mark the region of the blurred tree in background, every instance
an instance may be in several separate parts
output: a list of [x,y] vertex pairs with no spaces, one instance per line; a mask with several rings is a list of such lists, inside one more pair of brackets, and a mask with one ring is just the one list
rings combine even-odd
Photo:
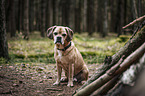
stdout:
[[[86,32],[91,36],[94,32],[98,32],[103,37],[107,36],[108,32],[114,32],[118,34],[118,36],[122,34],[125,34],[126,32],[122,30],[122,27],[140,16],[144,15],[145,13],[145,1],[143,0],[6,0],[7,3],[5,4],[6,10],[5,15],[6,13],[6,26],[7,32],[10,32],[11,36],[12,37],[16,36],[16,31],[21,32],[23,33],[25,38],[28,39],[29,37],[29,33],[33,32],[34,31],[40,31],[42,37],[45,37],[45,33],[48,27],[55,25],[59,25],[68,26],[74,30],[74,32],[79,32],[77,33]],[[136,27],[136,25],[133,26]]]
[[5,15],[5,10],[4,3],[5,5],[5,0],[0,0],[0,14],[1,12],[0,17],[0,57],[2,57],[8,59],[9,58],[8,53],[8,46],[6,38],[6,28]]

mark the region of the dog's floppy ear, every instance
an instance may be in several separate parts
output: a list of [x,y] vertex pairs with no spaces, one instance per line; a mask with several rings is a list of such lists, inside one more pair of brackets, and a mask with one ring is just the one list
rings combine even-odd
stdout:
[[55,30],[56,26],[53,26],[47,29],[47,37],[51,39],[53,39],[53,31]]
[[69,43],[72,39],[73,37],[73,32],[70,28],[66,27],[65,26],[66,33],[67,31],[67,37],[66,39]]

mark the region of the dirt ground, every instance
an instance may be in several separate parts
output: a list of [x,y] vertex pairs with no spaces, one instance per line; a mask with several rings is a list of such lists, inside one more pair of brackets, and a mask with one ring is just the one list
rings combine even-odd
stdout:
[[[75,90],[81,86],[80,84],[76,83],[74,83],[74,87],[70,88],[71,87],[67,87],[67,82],[63,83],[62,83],[58,86],[53,86],[54,81],[55,83],[57,71],[56,70],[56,65],[54,64],[47,64],[49,65],[43,64],[18,64],[12,65],[6,64],[0,66],[0,96],[72,96],[72,94]],[[95,64],[88,64],[89,72],[89,77],[91,77],[94,72],[99,65]],[[63,75],[64,77],[64,72]]]

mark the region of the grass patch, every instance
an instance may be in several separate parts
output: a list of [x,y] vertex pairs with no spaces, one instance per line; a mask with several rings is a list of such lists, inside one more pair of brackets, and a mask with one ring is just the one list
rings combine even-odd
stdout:
[[[13,62],[23,62],[27,63],[27,62],[31,63],[35,62],[54,63],[55,63],[54,57],[54,51],[53,53],[54,46],[53,41],[47,38],[41,38],[39,32],[35,32],[31,34],[30,35],[30,40],[28,41],[23,40],[22,38],[15,39],[9,39],[8,41],[9,51],[10,57],[11,57]],[[104,38],[99,38],[98,35],[93,35],[93,37],[89,37],[86,33],[80,34],[76,34],[78,33],[74,34],[73,43],[74,41],[75,45],[81,53],[86,63],[90,64],[97,63],[102,63],[106,55],[108,56],[112,56],[114,54],[123,46],[127,39],[124,40],[123,37],[119,37],[120,38],[115,37],[109,37],[111,36]],[[121,38],[122,41],[120,43],[119,39]]]

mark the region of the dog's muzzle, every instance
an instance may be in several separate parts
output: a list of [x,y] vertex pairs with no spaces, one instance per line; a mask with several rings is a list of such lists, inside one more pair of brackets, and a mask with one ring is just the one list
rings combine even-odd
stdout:
[[55,44],[59,43],[62,44],[63,42],[62,41],[62,37],[57,37],[55,43]]

